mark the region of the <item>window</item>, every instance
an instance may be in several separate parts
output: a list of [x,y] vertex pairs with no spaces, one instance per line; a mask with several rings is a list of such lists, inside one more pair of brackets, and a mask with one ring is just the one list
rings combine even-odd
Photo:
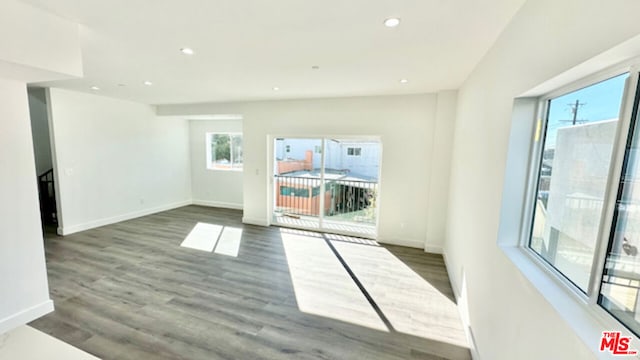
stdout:
[[348,147],[347,150],[347,155],[350,156],[361,156],[361,148],[359,147],[356,148],[352,147]]
[[609,236],[608,247],[599,298],[599,302],[606,310],[638,335],[640,335],[640,300],[639,296],[640,284],[640,256],[637,251],[640,246],[640,186],[640,129],[638,125],[638,110],[636,105],[630,131],[629,139],[626,144],[624,161],[621,175],[617,183],[617,194],[615,194],[615,207],[611,229]]
[[242,135],[233,133],[206,133],[207,145],[207,168],[214,170],[242,170],[243,162],[242,139]]
[[531,248],[584,292],[588,289],[589,279],[594,258],[611,160],[626,75],[621,75],[573,92],[548,100],[544,142],[540,164],[539,177],[530,244]]
[[[603,308],[637,335],[640,335],[640,176],[640,130],[637,123],[638,105],[637,72],[618,75],[571,92],[545,99],[541,104],[545,117],[536,130],[534,150],[535,166],[528,237],[526,243],[527,248],[559,274],[591,304]],[[633,106],[632,110],[623,109],[624,100]]]

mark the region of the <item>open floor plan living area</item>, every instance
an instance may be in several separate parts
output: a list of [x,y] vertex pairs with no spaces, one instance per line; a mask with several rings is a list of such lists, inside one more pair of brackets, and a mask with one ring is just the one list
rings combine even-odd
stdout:
[[639,358],[640,348],[640,191],[640,55],[640,3],[633,0],[409,0],[405,1],[193,0],[176,1],[6,0],[0,4],[0,338],[0,360],[188,359],[369,359],[534,360]]

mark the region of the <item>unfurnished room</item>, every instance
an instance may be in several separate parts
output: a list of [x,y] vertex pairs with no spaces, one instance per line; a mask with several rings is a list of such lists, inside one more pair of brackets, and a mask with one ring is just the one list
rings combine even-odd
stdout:
[[640,176],[640,2],[629,0],[378,0],[326,1],[186,0],[182,1],[4,0],[0,6],[0,347],[0,359],[461,359],[504,360],[640,358],[640,195],[634,190]]

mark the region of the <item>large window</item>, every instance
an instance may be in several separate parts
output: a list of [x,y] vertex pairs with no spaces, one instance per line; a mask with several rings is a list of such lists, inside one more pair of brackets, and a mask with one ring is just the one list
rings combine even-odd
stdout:
[[242,135],[234,133],[206,133],[207,164],[207,168],[214,170],[242,170],[243,162],[242,139]]
[[[640,191],[636,192],[636,184],[640,184],[640,132],[635,122],[638,115],[637,86],[637,74],[623,73],[570,92],[544,99],[541,103],[542,120],[536,130],[534,152],[536,180],[532,192],[530,226],[526,246],[562,277],[590,303],[596,303],[640,336],[640,253]],[[624,103],[633,104],[629,111],[622,108]],[[626,86],[630,76],[634,80]]]
[[617,191],[615,195],[615,207],[611,230],[609,236],[608,248],[600,292],[599,303],[615,317],[624,323],[639,336],[640,334],[640,300],[639,296],[640,282],[640,256],[637,251],[640,246],[640,185],[640,128],[638,122],[638,111],[637,106],[631,126],[631,134],[626,142],[625,155],[622,171],[617,183]]

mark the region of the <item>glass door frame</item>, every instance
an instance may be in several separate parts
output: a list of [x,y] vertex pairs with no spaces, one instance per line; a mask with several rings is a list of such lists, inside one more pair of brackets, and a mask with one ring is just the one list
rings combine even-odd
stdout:
[[[383,144],[381,136],[353,135],[305,135],[297,134],[293,135],[289,134],[271,134],[267,136],[267,169],[266,173],[267,177],[267,202],[268,226],[274,225],[292,228],[302,230],[314,231],[373,239],[377,239],[379,231],[380,213],[382,194],[382,174]],[[378,181],[375,211],[376,215],[373,236],[361,233],[355,232],[330,229],[323,227],[325,201],[324,196],[320,196],[320,209],[318,219],[318,228],[299,226],[288,224],[282,224],[274,222],[274,211],[276,207],[275,186],[274,180],[276,163],[275,162],[276,149],[274,145],[276,140],[281,138],[288,139],[307,139],[320,140],[322,145],[320,170],[321,174],[320,183],[320,193],[325,195],[325,164],[326,146],[327,140],[332,139],[377,142],[379,146],[377,182]]]

